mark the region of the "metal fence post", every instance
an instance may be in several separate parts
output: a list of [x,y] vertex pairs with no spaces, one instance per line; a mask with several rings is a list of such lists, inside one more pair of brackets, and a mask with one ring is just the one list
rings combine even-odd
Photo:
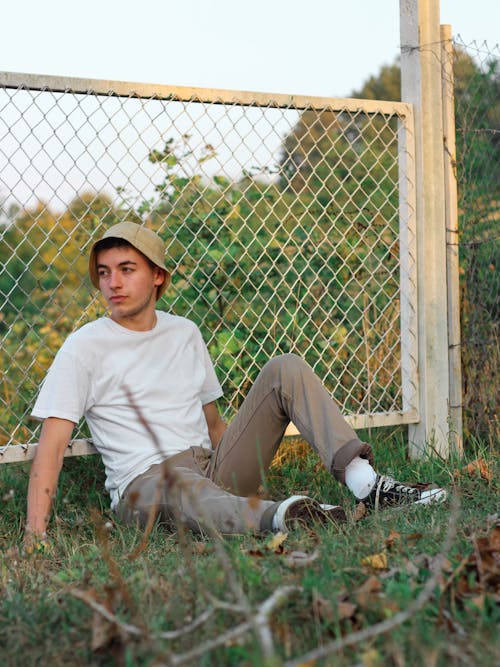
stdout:
[[446,271],[446,241],[443,142],[439,0],[400,0],[402,100],[414,104],[416,151],[416,202],[418,289],[420,408],[420,422],[409,427],[410,452],[414,455],[421,454],[428,445],[445,457],[449,452],[448,398],[449,394]]
[[446,208],[447,267],[449,370],[450,445],[454,451],[461,452],[463,447],[462,422],[461,342],[460,323],[459,260],[458,206],[455,125],[454,94],[453,49],[451,25],[441,25],[442,53],[442,89],[445,186]]

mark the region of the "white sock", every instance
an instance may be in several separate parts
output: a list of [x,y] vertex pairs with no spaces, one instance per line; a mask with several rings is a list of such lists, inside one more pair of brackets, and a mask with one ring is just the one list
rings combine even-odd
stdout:
[[363,459],[359,457],[355,457],[347,466],[345,470],[345,475],[346,485],[356,498],[361,499],[365,498],[373,488],[376,480],[377,474],[367,459]]

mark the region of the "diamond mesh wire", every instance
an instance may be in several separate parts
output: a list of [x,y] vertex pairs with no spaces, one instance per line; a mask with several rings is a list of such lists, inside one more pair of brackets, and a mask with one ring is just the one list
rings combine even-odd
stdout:
[[140,93],[125,94],[118,84],[103,93],[102,83],[5,75],[0,90],[0,292],[1,318],[0,447],[35,440],[38,426],[28,418],[34,399],[54,355],[69,332],[106,311],[86,275],[88,247],[109,225],[128,218],[156,229],[166,241],[169,261],[174,271],[172,287],[159,306],[193,319],[201,328],[226,394],[221,409],[230,420],[264,362],[277,353],[296,352],[308,361],[355,425],[397,424],[417,419],[413,140],[411,109],[403,104],[367,101],[311,99],[238,93],[219,95],[196,89],[159,90],[142,86]]
[[464,436],[490,443],[494,448],[500,440],[500,403],[498,390],[500,378],[500,230],[500,44],[489,45],[485,42],[464,42],[460,36],[454,39],[454,64],[456,133],[457,150],[458,214],[461,305],[461,355],[463,375]]

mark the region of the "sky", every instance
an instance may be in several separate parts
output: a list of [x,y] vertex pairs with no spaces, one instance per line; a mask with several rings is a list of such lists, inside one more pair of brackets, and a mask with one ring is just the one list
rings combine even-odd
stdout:
[[[73,3],[66,0],[4,0],[0,23],[0,71],[155,84],[326,97],[348,97],[361,88],[369,76],[378,74],[381,65],[393,63],[400,51],[399,0],[87,0]],[[165,115],[158,119],[168,126],[154,129],[147,118],[129,123],[127,115],[119,114],[101,128],[94,127],[97,116],[91,116],[76,137],[77,118],[70,117],[60,126],[55,108],[43,118],[42,98],[31,107],[20,92],[13,105],[3,107],[0,99],[0,125],[10,128],[8,133],[0,133],[0,204],[11,199],[25,205],[40,199],[61,211],[81,189],[110,192],[134,175],[134,189],[143,193],[154,185],[146,154],[153,147],[164,147],[164,134],[173,136],[173,123]],[[449,23],[465,43],[487,41],[490,52],[500,39],[500,2],[493,0],[441,0],[441,23]],[[269,115],[262,119],[266,141],[260,143],[259,164],[275,165],[284,138],[296,122],[297,112],[273,120],[269,131]],[[257,156],[247,150],[261,130],[256,117],[250,117],[254,133],[243,142],[235,135],[235,146],[224,138],[225,170],[233,177],[254,163]],[[199,142],[216,142],[220,134],[208,135],[211,120],[201,118],[193,123],[188,114],[183,116],[188,129],[175,128],[180,133],[199,134]],[[123,126],[120,141],[102,150],[106,132],[113,134],[116,126]],[[121,156],[121,141],[142,154]],[[137,130],[144,121],[139,142],[126,134]],[[218,168],[214,160],[204,163],[204,168]],[[82,104],[93,106],[91,98]],[[44,99],[50,109],[50,96]]]
[[[7,71],[224,89],[341,97],[348,96],[383,65],[392,63],[399,52],[399,0],[158,0],[88,0],[78,3],[65,0],[17,0],[4,3],[0,28],[0,70]],[[452,24],[454,36],[459,35],[466,43],[487,41],[490,51],[500,40],[500,1],[492,0],[441,0],[441,23]]]

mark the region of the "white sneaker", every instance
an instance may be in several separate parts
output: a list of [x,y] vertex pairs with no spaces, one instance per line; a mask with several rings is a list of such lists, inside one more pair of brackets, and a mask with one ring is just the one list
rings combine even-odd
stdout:
[[341,506],[325,504],[321,504],[317,501],[307,496],[293,495],[279,504],[274,514],[272,521],[272,527],[274,532],[288,532],[293,528],[300,526],[306,527],[318,523],[323,525],[332,522],[340,522],[346,520],[346,515],[344,510]]

